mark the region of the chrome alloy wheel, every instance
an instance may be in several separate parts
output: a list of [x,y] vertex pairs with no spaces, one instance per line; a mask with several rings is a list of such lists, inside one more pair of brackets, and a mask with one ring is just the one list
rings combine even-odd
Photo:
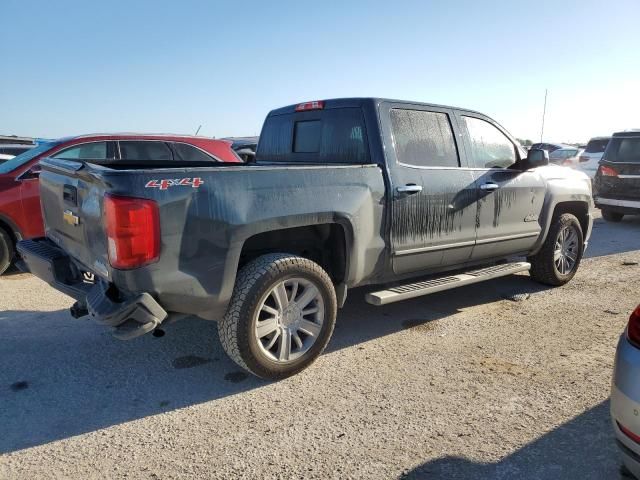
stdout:
[[255,324],[255,335],[259,348],[268,358],[279,363],[284,363],[292,361],[304,355],[314,344],[320,335],[325,315],[323,298],[318,288],[309,280],[299,277],[294,277],[278,282],[264,295],[256,315]]
[[560,230],[556,242],[554,252],[554,261],[557,271],[564,275],[571,273],[575,266],[579,255],[579,239],[578,234],[574,226],[569,225]]

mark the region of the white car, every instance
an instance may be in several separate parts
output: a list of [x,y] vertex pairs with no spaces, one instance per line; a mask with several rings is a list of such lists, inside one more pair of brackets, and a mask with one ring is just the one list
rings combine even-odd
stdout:
[[631,315],[627,328],[620,338],[616,354],[610,404],[613,426],[618,446],[622,454],[623,461],[628,470],[639,479],[640,477],[640,305]]
[[599,163],[606,148],[611,138],[612,137],[595,137],[590,139],[583,153],[579,156],[578,161],[577,169],[583,172],[593,179],[595,176]]
[[549,154],[549,158],[550,162],[558,165],[569,166],[574,168],[578,165],[579,161],[579,157],[583,151],[577,147],[568,147],[555,150]]
[[1,164],[15,157],[12,155],[0,153],[0,164]]

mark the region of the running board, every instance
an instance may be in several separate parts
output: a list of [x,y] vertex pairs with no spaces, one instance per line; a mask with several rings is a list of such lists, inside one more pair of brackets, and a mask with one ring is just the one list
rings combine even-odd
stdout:
[[365,298],[368,303],[378,306],[401,301],[442,291],[489,280],[529,270],[531,266],[528,262],[516,262],[498,265],[454,275],[436,278],[420,282],[399,286],[376,292],[368,293]]

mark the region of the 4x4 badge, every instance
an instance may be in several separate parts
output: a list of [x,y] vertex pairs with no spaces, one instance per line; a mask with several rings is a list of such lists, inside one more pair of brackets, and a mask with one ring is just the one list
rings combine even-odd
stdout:
[[79,217],[74,214],[71,210],[65,210],[63,213],[63,217],[64,221],[73,226],[77,226],[79,223]]

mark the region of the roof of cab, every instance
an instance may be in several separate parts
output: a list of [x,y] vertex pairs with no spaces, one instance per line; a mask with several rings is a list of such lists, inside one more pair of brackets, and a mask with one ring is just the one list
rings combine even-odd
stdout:
[[[342,98],[319,100],[325,103],[323,109],[358,107],[368,103],[376,107],[383,103],[391,103],[412,105],[416,105],[439,108],[456,110],[481,115],[485,115],[480,112],[464,108],[414,101],[383,98],[371,97],[354,97],[352,98]],[[298,103],[275,109],[270,112],[268,116],[295,113],[296,106],[307,102],[300,102]]]

